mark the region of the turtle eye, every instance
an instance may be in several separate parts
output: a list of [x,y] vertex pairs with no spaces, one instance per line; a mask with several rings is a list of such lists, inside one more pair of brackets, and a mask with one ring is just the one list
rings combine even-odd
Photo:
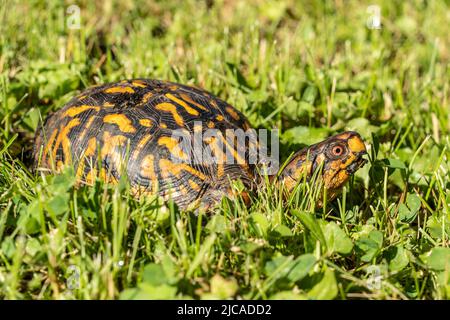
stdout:
[[332,146],[330,152],[332,157],[339,157],[345,154],[346,153],[346,149],[344,145],[340,144],[336,144]]
[[334,146],[332,150],[332,152],[334,156],[338,156],[342,155],[343,151],[343,148],[342,147],[338,145],[339,146]]

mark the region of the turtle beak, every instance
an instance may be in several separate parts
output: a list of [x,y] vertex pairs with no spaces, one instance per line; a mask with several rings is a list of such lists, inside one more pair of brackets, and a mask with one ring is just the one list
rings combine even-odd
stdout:
[[366,151],[362,151],[355,154],[356,158],[354,162],[349,165],[346,169],[346,170],[349,175],[353,174],[359,169],[363,167],[368,161],[368,160],[362,157],[368,153]]

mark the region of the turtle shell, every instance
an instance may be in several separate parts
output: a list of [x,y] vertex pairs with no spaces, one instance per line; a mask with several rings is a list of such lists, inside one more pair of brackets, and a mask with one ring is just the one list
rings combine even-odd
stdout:
[[[133,79],[89,88],[70,101],[62,108],[49,116],[36,135],[33,154],[36,168],[58,171],[66,165],[73,165],[78,179],[82,183],[91,184],[98,177],[111,183],[117,182],[123,174],[127,175],[135,195],[158,192],[165,198],[171,197],[180,207],[185,208],[198,200],[208,206],[218,201],[222,196],[231,194],[230,181],[239,177],[247,186],[253,179],[254,166],[248,163],[248,150],[237,150],[235,144],[230,144],[223,138],[227,129],[237,129],[248,130],[250,126],[244,115],[232,106],[208,92],[199,88],[163,81],[144,79]],[[220,133],[223,137],[209,137],[200,139],[200,148],[191,154],[180,146],[179,133],[192,136],[199,132],[204,133],[209,129],[213,129]],[[201,154],[211,154],[217,157],[231,154],[236,161],[205,161]]]

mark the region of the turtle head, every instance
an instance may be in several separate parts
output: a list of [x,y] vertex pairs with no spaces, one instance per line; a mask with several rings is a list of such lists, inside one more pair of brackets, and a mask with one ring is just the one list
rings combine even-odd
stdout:
[[301,180],[311,178],[316,170],[320,169],[324,186],[327,190],[328,198],[334,198],[337,194],[340,188],[346,183],[350,176],[365,164],[367,160],[363,159],[363,155],[367,154],[365,144],[358,132],[348,131],[330,137],[323,141],[305,148],[297,152],[286,166],[281,173],[279,178],[285,185],[288,191],[292,191]]

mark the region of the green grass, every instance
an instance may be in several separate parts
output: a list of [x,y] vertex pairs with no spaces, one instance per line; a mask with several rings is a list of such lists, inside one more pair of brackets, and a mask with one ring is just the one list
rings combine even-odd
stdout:
[[[382,29],[372,30],[366,27],[370,2],[342,1],[179,1],[130,4],[122,1],[81,1],[81,29],[71,30],[65,26],[67,6],[55,1],[10,1],[0,0],[0,298],[15,299],[215,298],[384,299],[450,299],[450,166],[449,47],[448,27],[449,1],[375,1],[381,8]],[[280,128],[282,161],[302,145],[316,142],[329,135],[348,129],[359,131],[369,145],[371,162],[356,174],[340,197],[322,209],[313,209],[317,191],[313,184],[302,184],[288,202],[281,201],[278,189],[268,185],[257,195],[251,208],[225,201],[210,217],[177,211],[173,204],[163,205],[157,198],[131,199],[125,180],[113,188],[98,181],[94,187],[74,188],[73,171],[56,176],[43,176],[30,173],[32,139],[39,120],[88,86],[133,77],[157,78],[202,86],[240,109],[257,128]]]

